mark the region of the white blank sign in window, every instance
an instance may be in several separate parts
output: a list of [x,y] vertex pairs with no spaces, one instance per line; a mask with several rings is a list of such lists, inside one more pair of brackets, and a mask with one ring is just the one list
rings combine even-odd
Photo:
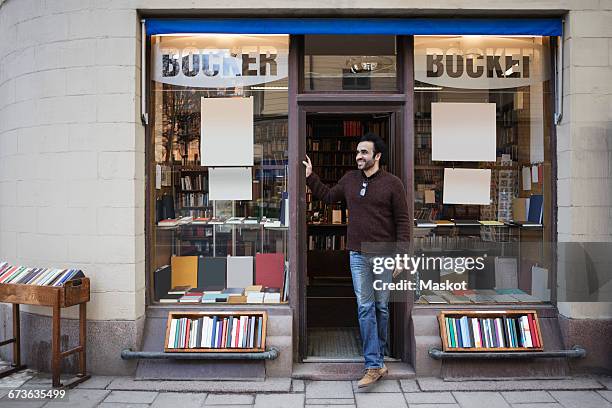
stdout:
[[486,205],[490,205],[490,193],[491,169],[458,169],[444,168],[443,199],[443,204],[465,204]]
[[234,97],[230,98],[201,98],[201,136],[200,143],[201,165],[206,166],[253,166],[253,158],[254,141],[253,132],[253,98]]
[[252,200],[252,175],[251,168],[247,167],[237,167],[215,168],[210,167],[209,170],[209,200]]
[[494,103],[432,103],[432,160],[441,161],[496,161],[496,108]]

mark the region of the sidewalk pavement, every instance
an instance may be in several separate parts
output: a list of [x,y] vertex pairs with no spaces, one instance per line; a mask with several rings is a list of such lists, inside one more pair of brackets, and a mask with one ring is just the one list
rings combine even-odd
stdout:
[[58,401],[42,400],[16,400],[8,398],[10,390],[51,390],[51,380],[49,374],[39,374],[29,369],[0,380],[0,408],[20,407],[77,408],[102,407],[156,407],[186,408],[199,407],[222,408],[363,408],[509,408],[597,408],[612,407],[612,377],[592,376],[553,380],[447,381],[437,378],[421,378],[405,380],[383,380],[367,389],[357,389],[355,381],[307,381],[284,378],[255,382],[235,381],[214,382],[202,381],[137,381],[130,377],[114,377],[96,376],[68,391],[67,399]]

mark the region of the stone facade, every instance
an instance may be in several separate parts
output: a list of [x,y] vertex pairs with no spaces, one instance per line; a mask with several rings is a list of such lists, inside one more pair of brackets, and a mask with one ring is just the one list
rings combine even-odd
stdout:
[[[236,0],[228,10],[224,3],[201,0],[0,0],[0,191],[0,259],[31,265],[69,266],[83,268],[92,279],[92,299],[87,311],[91,326],[102,328],[119,324],[123,330],[107,332],[117,346],[137,348],[145,311],[145,246],[144,223],[145,189],[144,128],[140,121],[140,18],[148,14],[202,16],[226,14],[246,16],[300,15],[323,16],[484,16],[565,16],[563,118],[557,129],[558,195],[558,240],[562,242],[583,241],[612,241],[612,0],[519,0],[511,2],[496,0],[436,0],[425,3],[414,0],[386,0],[377,2],[375,10],[371,1],[309,0],[286,1],[266,0],[253,9],[253,2]],[[572,306],[561,311],[568,318],[590,318],[583,306],[579,316],[572,316]],[[49,314],[47,309],[30,307],[24,309],[33,316]],[[290,351],[286,333],[280,333],[274,340]],[[596,317],[612,317],[612,307],[608,304]],[[290,359],[274,369],[280,374],[286,374]],[[116,364],[116,374],[130,371],[124,365]],[[64,317],[76,318],[76,310],[68,310]],[[115,349],[106,358],[119,359]],[[122,336],[124,329],[135,335]],[[565,330],[570,337],[576,331]]]

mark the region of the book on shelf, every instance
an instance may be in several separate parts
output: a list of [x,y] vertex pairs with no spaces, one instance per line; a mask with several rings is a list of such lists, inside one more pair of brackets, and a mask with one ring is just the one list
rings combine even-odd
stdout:
[[185,295],[182,294],[167,294],[159,298],[159,302],[162,303],[178,303],[180,298]]
[[179,219],[164,219],[159,221],[158,221],[157,225],[160,227],[174,227],[179,225]]
[[224,222],[227,224],[242,224],[243,220],[244,222],[245,217],[230,217]]
[[425,219],[415,219],[415,226],[421,228],[434,228],[438,225],[433,221]]
[[227,261],[227,287],[236,287],[245,288],[253,284],[253,256],[228,256]]
[[165,265],[160,267],[154,271],[154,284],[155,298],[158,300],[167,295],[171,288],[171,270],[170,265]]
[[183,295],[192,288],[188,285],[184,285],[182,286],[176,286],[171,288],[168,292],[168,294],[172,294]]

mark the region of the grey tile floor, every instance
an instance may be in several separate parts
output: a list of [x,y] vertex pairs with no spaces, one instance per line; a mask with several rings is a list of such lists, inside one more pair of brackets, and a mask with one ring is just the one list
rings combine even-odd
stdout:
[[[9,398],[10,390],[50,390],[50,375],[27,370],[0,380],[0,408],[18,407],[77,408],[102,407],[160,407],[181,408],[201,407],[220,408],[228,407],[247,408],[350,408],[434,408],[483,408],[511,407],[516,408],[612,408],[612,381],[610,377],[580,377],[564,380],[478,381],[448,382],[433,378],[406,380],[384,380],[367,389],[357,389],[355,381],[337,381],[267,380],[262,383],[235,383],[231,392],[209,392],[205,390],[219,390],[218,384],[199,382],[187,390],[182,386],[174,390],[166,386],[160,387],[154,382],[137,382],[128,377],[113,377],[95,376],[72,390],[68,390],[67,399],[59,401],[41,400],[17,400]],[[275,392],[253,392],[258,389],[273,389]],[[126,389],[125,384],[134,384],[134,389]]]

